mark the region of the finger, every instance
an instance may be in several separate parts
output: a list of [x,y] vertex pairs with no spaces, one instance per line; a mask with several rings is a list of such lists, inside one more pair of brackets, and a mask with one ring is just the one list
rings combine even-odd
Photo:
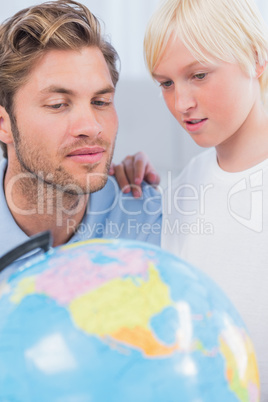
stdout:
[[129,184],[131,185],[135,184],[134,170],[135,158],[134,156],[128,156],[123,160],[122,165],[123,163],[126,179],[127,179]]
[[126,176],[126,180],[128,181],[130,189],[134,198],[138,198],[141,197],[142,193],[141,187],[139,183],[137,184],[136,185],[135,174],[135,167],[137,163],[135,159],[135,155],[133,156],[128,156],[124,159],[123,163],[125,176]]
[[125,168],[123,164],[124,163],[121,163],[117,165],[114,165],[114,174],[120,188],[124,193],[129,193],[131,189],[130,188],[129,182],[127,177],[126,175]]
[[154,169],[151,165],[149,168],[148,166],[145,172],[144,179],[144,180],[150,184],[152,185],[156,185],[156,186],[160,184],[160,180],[161,180],[159,175]]
[[147,166],[149,163],[147,155],[146,156],[143,152],[139,152],[134,156],[133,171],[134,179],[134,183],[138,185],[144,180]]
[[121,164],[117,165],[114,166],[115,173],[115,177],[117,181],[119,186],[123,193],[128,193],[131,191],[134,198],[138,198],[141,197],[142,193],[140,186],[133,184],[134,183],[129,183],[129,179],[126,174],[125,166],[122,162]]
[[115,173],[115,164],[113,163],[111,163],[108,173],[110,175],[114,175]]
[[142,195],[142,190],[141,186],[136,184],[133,184],[129,187],[131,187],[132,194],[134,198],[140,198]]

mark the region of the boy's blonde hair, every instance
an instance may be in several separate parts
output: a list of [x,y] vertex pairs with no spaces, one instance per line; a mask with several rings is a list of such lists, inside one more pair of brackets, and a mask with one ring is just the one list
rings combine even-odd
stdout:
[[[0,27],[0,103],[6,110],[9,113],[12,123],[14,119],[13,112],[13,99],[16,92],[26,81],[32,69],[37,61],[48,51],[52,49],[69,50],[76,50],[86,46],[98,47],[102,53],[109,69],[114,86],[116,85],[119,77],[118,66],[117,68],[118,55],[112,45],[103,38],[99,21],[83,4],[72,0],[59,0],[55,1],[50,1],[31,7],[22,10],[6,21]],[[6,144],[0,142],[4,157],[7,157],[7,149]]]
[[[252,77],[256,76],[256,61],[263,67],[268,59],[268,34],[267,27],[256,5],[253,0],[167,0],[162,3],[149,22],[145,36],[144,45],[145,59],[151,75],[163,54],[168,41],[173,33],[180,38],[196,59],[201,62],[213,62],[213,58],[228,62],[238,62],[242,69]],[[266,103],[268,84],[268,70],[267,68],[259,79],[264,102]]]

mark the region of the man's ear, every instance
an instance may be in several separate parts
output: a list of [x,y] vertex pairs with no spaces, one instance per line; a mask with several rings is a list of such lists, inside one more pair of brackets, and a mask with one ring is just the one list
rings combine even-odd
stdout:
[[11,124],[9,115],[4,107],[0,106],[0,141],[1,141],[6,144],[14,143],[13,142],[13,137],[11,128]]
[[267,64],[267,60],[264,65],[261,66],[257,61],[256,66],[256,70],[255,68],[256,73],[256,77],[259,78],[260,78],[264,71],[265,71]]

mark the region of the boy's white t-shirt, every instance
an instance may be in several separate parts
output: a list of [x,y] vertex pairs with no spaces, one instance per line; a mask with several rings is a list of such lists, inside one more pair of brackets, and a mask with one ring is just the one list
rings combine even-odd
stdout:
[[223,290],[238,310],[248,329],[256,351],[261,380],[261,401],[268,401],[268,316],[265,312],[268,308],[268,180],[268,159],[244,172],[230,173],[222,170],[217,163],[216,152],[214,148],[206,151],[195,157],[165,191],[163,202],[162,247],[194,265],[212,278]]

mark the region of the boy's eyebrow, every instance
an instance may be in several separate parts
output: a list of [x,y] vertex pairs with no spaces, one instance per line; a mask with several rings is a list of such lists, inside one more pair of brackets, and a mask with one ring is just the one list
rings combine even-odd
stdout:
[[[203,64],[196,60],[196,61],[193,62],[189,64],[184,67],[183,68],[184,71],[190,70],[192,68],[197,66],[198,64],[198,66],[203,65]],[[160,74],[155,74],[153,71],[152,76],[156,79],[165,78],[165,76]]]
[[203,64],[201,63],[200,62],[196,60],[196,61],[193,62],[186,66],[185,69],[192,69],[190,68],[194,67],[198,65],[199,66]]
[[[62,94],[73,95],[73,97],[76,93],[76,92],[70,89],[62,87],[54,86],[56,85],[51,85],[41,90],[41,94],[57,93]],[[111,94],[115,92],[115,88],[111,85],[108,85],[108,86],[99,90],[94,93],[94,96],[102,95],[104,94],[111,93]]]

